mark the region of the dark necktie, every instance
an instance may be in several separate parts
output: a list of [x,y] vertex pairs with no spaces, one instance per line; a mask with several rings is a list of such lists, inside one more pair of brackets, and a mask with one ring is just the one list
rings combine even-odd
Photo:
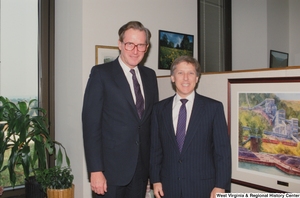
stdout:
[[186,123],[187,113],[185,104],[186,104],[188,100],[186,99],[181,99],[182,104],[179,111],[178,121],[177,126],[176,137],[180,153],[182,150],[182,148],[184,143],[186,127]]
[[136,99],[136,108],[140,118],[142,117],[144,110],[144,99],[141,92],[140,86],[138,82],[136,76],[135,71],[136,70],[132,69],[129,71],[132,73],[132,77],[134,88]]

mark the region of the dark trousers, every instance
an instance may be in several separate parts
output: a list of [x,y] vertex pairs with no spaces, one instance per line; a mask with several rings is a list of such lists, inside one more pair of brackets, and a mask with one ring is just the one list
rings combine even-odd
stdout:
[[92,198],[145,198],[147,183],[148,185],[148,180],[144,180],[146,179],[142,177],[142,172],[143,172],[141,164],[141,160],[140,156],[139,156],[137,165],[135,173],[130,183],[125,186],[118,186],[110,185],[108,184],[107,192],[103,195],[98,195],[94,193]]

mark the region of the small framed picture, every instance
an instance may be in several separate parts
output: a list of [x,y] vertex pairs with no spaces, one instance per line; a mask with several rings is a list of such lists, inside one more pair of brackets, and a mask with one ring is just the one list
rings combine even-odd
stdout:
[[164,69],[169,70],[171,65],[176,58],[182,55],[188,55],[193,57],[194,41],[194,36],[192,35],[186,34],[167,31],[163,30],[159,30],[159,58],[158,69]]
[[288,53],[284,52],[277,51],[273,50],[270,50],[270,68],[274,68],[287,67],[288,65]]
[[95,48],[95,65],[100,64],[112,61],[116,59],[119,55],[119,48],[116,46],[112,46],[96,45]]

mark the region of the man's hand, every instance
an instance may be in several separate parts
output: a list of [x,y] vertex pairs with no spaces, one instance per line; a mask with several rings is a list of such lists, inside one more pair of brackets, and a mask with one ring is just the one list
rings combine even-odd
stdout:
[[92,172],[91,175],[90,183],[92,191],[93,191],[97,194],[99,194],[104,195],[107,190],[107,184],[106,179],[104,175],[101,171],[97,172]]
[[160,183],[155,183],[153,184],[153,188],[154,194],[156,198],[160,198],[164,196],[164,194],[162,188],[162,183],[158,182]]
[[211,198],[216,198],[216,194],[219,193],[225,193],[225,189],[223,189],[215,187],[212,191],[210,197]]

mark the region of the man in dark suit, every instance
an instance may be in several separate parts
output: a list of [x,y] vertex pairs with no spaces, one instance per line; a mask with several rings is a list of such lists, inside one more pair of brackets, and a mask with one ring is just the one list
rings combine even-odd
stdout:
[[142,60],[149,46],[151,36],[150,31],[137,21],[131,21],[124,25],[119,30],[119,38],[118,45],[120,52],[119,58],[111,62],[95,66],[92,68],[85,92],[82,114],[83,132],[85,154],[87,167],[90,178],[91,189],[100,197],[111,198],[140,198],[145,197],[146,188],[149,174],[150,146],[150,123],[153,104],[158,101],[158,90],[156,76],[153,70],[139,64]]
[[195,92],[195,88],[199,80],[201,71],[198,61],[191,57],[187,56],[181,56],[174,61],[171,67],[171,80],[176,90],[175,96],[170,97],[159,102],[153,107],[151,137],[150,178],[153,185],[156,198],[215,198],[215,193],[222,193],[230,189],[231,173],[231,154],[230,141],[222,103],[207,97],[200,95]]

